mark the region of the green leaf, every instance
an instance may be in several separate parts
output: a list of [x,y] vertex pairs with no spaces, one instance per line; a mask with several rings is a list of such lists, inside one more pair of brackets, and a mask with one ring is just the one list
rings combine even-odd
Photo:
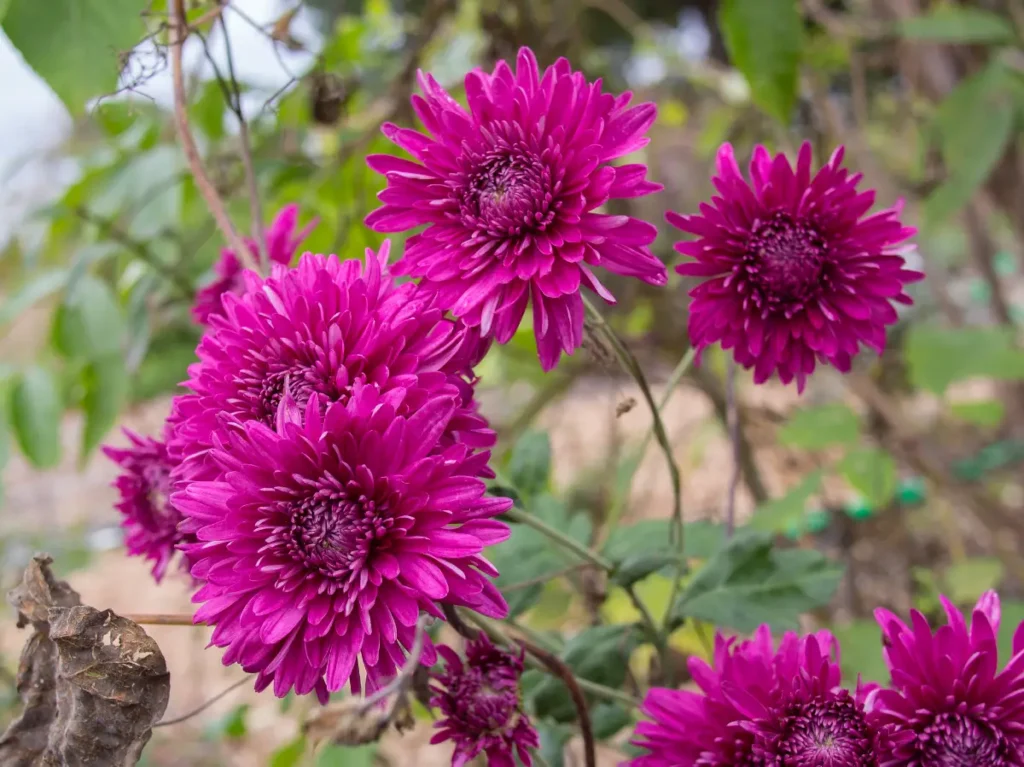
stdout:
[[191,108],[196,123],[209,140],[218,141],[225,136],[225,113],[226,105],[224,92],[215,78],[203,84],[199,98],[195,100]]
[[654,573],[678,561],[678,556],[670,547],[663,547],[654,549],[646,553],[642,552],[629,555],[617,564],[611,578],[612,583],[626,588]]
[[57,269],[41,273],[36,276],[11,295],[0,307],[0,328],[16,319],[23,312],[39,301],[59,291],[66,285],[69,275],[69,269]]
[[107,283],[91,275],[85,274],[68,294],[64,302],[55,312],[53,335],[55,346],[66,358],[73,359],[92,360],[121,354],[124,337],[124,323],[121,308]]
[[757,508],[747,525],[754,530],[781,533],[794,529],[803,530],[807,502],[819,489],[823,476],[823,471],[819,470],[810,473],[796,486],[780,498],[771,500]]
[[537,726],[540,742],[538,753],[550,767],[565,767],[565,747],[572,736],[572,730],[566,726],[556,725],[541,721]]
[[750,85],[754,102],[767,113],[788,126],[797,95],[798,73],[803,41],[803,24],[796,0],[722,0],[719,19],[731,61],[742,73]]
[[376,742],[361,746],[350,746],[328,745],[320,751],[315,763],[315,767],[373,767],[378,749]]
[[[578,677],[600,684],[615,688],[621,687],[625,681],[628,669],[628,659],[640,642],[640,632],[630,625],[590,627],[570,639],[563,648],[561,658]],[[562,681],[546,675],[528,694],[532,709],[541,717],[548,717],[560,722],[575,722],[577,717],[575,707]]]
[[963,421],[983,427],[994,428],[998,426],[1003,422],[1005,415],[1005,404],[998,400],[988,400],[983,401],[952,403],[949,410],[957,418]]
[[908,331],[904,349],[910,381],[917,388],[921,388],[941,396],[952,383],[974,377],[986,377],[998,380],[1024,380],[1024,352],[1016,348],[1012,329],[991,327],[947,328],[936,325],[914,324]]
[[300,737],[276,750],[272,755],[269,763],[269,767],[299,767],[301,764],[306,751],[306,743],[304,737]]
[[84,392],[83,401],[83,409],[85,416],[79,459],[80,465],[84,465],[96,447],[107,434],[116,421],[127,399],[128,387],[128,379],[123,358],[118,354],[114,354],[92,360],[83,368],[82,383]]
[[992,12],[966,6],[944,4],[937,7],[928,14],[904,20],[900,25],[900,31],[903,36],[910,39],[952,43],[1011,43],[1015,38],[1014,30],[1007,20]]
[[[652,548],[664,546],[669,539],[670,522],[666,520],[645,520],[628,525],[617,526],[610,533],[602,551],[603,556],[613,562],[618,564],[634,554],[650,552]],[[685,524],[684,529],[684,558],[705,559],[717,552],[725,538],[723,525],[704,521],[698,521]]]
[[[509,539],[488,550],[488,557],[500,573],[496,581],[499,590],[533,580],[547,573],[556,572],[575,562],[574,558],[543,534],[533,528],[523,524],[513,524]],[[582,514],[570,514],[562,502],[549,495],[540,495],[532,501],[528,512],[552,527],[568,535],[582,544],[588,545],[592,529],[589,518]],[[537,583],[530,586],[509,591],[505,595],[509,605],[510,617],[514,617],[531,608],[541,596],[545,584]]]
[[60,460],[60,446],[59,431],[63,405],[58,384],[53,375],[40,367],[31,367],[23,372],[15,381],[10,394],[10,413],[12,430],[21,450],[34,466],[42,469],[54,467]]
[[629,711],[622,704],[609,702],[602,702],[591,708],[590,712],[595,739],[602,740],[610,739],[633,721]]
[[891,502],[896,492],[898,480],[895,460],[884,450],[864,448],[850,451],[839,464],[839,470],[851,487],[859,493],[872,508],[881,509]]
[[834,445],[842,445],[854,443],[858,439],[860,426],[858,416],[848,407],[840,402],[798,410],[779,431],[778,439],[783,444],[808,450],[818,450]]
[[236,706],[223,717],[211,723],[206,729],[205,733],[208,738],[215,739],[240,740],[248,735],[247,716],[250,709],[250,704],[241,704]]
[[844,681],[852,687],[856,685],[858,674],[866,682],[873,682],[884,685],[888,684],[890,676],[882,651],[881,632],[878,624],[872,620],[858,620],[846,625],[832,627],[832,631],[842,648],[842,668]]
[[551,468],[551,450],[550,439],[545,432],[527,431],[518,440],[512,450],[507,469],[507,474],[517,489],[528,495],[534,495],[547,489]]
[[925,222],[932,227],[943,225],[968,201],[980,185],[984,183],[1000,158],[1013,134],[1015,118],[1012,76],[999,61],[995,60],[980,72],[962,81],[941,104],[935,118],[935,128],[938,134],[943,158],[949,174],[947,180],[926,199],[924,206]]
[[972,604],[985,592],[996,588],[1003,579],[1005,572],[1003,565],[998,559],[991,557],[978,557],[967,559],[949,566],[944,574],[945,594],[954,604],[961,605]]
[[804,612],[828,604],[840,582],[842,569],[816,550],[773,548],[771,534],[741,531],[692,578],[673,608],[673,617],[678,621],[689,617],[745,632],[752,631],[763,622],[777,629],[798,629],[798,617]]
[[115,92],[121,67],[120,57],[139,43],[146,33],[141,14],[148,4],[145,0],[9,0],[7,11],[3,18],[2,26],[11,42],[37,74],[41,76],[73,114],[83,114],[89,99]]
[[999,638],[999,658],[1002,666],[1013,655],[1013,637],[1019,626],[1024,623],[1024,602],[1009,602],[1003,601],[1001,605],[1001,616]]

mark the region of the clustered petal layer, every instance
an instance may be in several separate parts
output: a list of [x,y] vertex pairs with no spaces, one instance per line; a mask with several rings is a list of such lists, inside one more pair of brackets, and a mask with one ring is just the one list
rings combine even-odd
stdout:
[[187,537],[177,528],[182,516],[170,500],[172,463],[164,442],[123,429],[130,442],[130,446],[123,448],[104,446],[102,451],[123,470],[113,483],[120,496],[117,506],[123,517],[122,522],[127,550],[130,555],[142,556],[153,561],[152,574],[158,583],[163,578],[176,553],[178,545]]
[[948,623],[933,631],[922,614],[914,610],[909,626],[888,610],[880,609],[875,614],[884,634],[885,656],[893,678],[890,687],[873,693],[869,702],[875,720],[908,735],[907,739],[879,760],[881,767],[950,767],[969,764],[973,767],[1009,767],[1024,764],[1024,622],[1017,627],[1013,640],[1012,657],[999,669],[997,640],[1000,622],[1000,601],[993,591],[981,596],[968,624],[961,612],[943,596],[942,601]]
[[644,135],[656,117],[653,103],[628,108],[631,93],[615,96],[602,92],[601,81],[590,83],[563,58],[542,72],[532,52],[524,47],[518,55],[515,72],[502,60],[491,75],[476,69],[464,79],[469,111],[460,106],[430,75],[418,75],[423,96],[413,96],[413,107],[430,136],[386,123],[385,135],[414,158],[415,162],[386,155],[368,156],[369,165],[387,177],[388,186],[379,196],[384,205],[366,218],[368,226],[383,233],[426,227],[408,240],[403,258],[395,265],[399,273],[412,275],[467,324],[504,344],[514,335],[528,304],[532,304],[534,330],[543,369],[553,369],[563,352],[570,354],[582,344],[584,309],[580,286],[588,287],[610,302],[615,300],[590,269],[597,266],[656,285],[666,284],[666,268],[648,249],[658,233],[653,225],[632,217],[595,212],[611,199],[643,196],[662,188],[646,179],[647,166],[637,164],[615,166],[609,163],[648,144]]
[[[228,247],[221,250],[221,257],[214,267],[216,280],[197,292],[192,312],[195,319],[199,324],[208,325],[211,317],[223,313],[222,298],[226,293],[239,294],[244,292],[243,267],[238,255]],[[269,261],[273,264],[290,264],[299,246],[315,225],[316,221],[311,222],[300,231],[296,232],[299,210],[297,205],[291,203],[280,210],[265,233]],[[254,240],[246,239],[246,244],[254,256],[259,256],[259,246]]]
[[772,157],[764,147],[757,147],[750,163],[750,181],[745,180],[728,143],[719,150],[714,184],[719,194],[696,215],[667,214],[668,222],[697,238],[676,244],[676,250],[692,259],[676,267],[679,274],[703,279],[691,292],[689,334],[698,350],[719,342],[761,383],[776,373],[785,384],[795,379],[801,391],[819,360],[847,373],[862,343],[882,353],[888,327],[898,319],[892,302],[912,303],[903,286],[924,276],[906,268],[900,245],[915,233],[899,222],[899,206],[867,215],[875,200],[875,191],[857,191],[861,176],[842,168],[843,148],[837,150],[826,165],[813,175],[811,146],[803,144],[794,167],[783,153]]
[[[399,386],[381,392],[373,383],[356,381],[348,398],[325,405],[314,392],[301,407],[288,394],[272,427],[259,419],[233,423],[217,436],[210,458],[220,470],[220,479],[188,482],[173,498],[186,518],[182,526],[199,540],[186,548],[194,576],[203,583],[193,600],[201,605],[194,620],[215,626],[211,643],[228,648],[223,659],[257,675],[257,690],[273,685],[275,695],[315,693],[326,703],[329,692],[348,687],[354,693],[376,690],[403,666],[421,611],[441,617],[440,604],[463,606],[493,617],[504,617],[508,607],[490,579],[498,574],[480,552],[509,536],[508,526],[492,518],[511,507],[508,499],[487,497],[480,478],[489,454],[443,439],[461,405],[457,391],[421,392]],[[432,665],[436,654],[428,637],[421,662]],[[408,414],[407,396],[417,401],[413,413]]]
[[467,644],[465,663],[454,650],[444,644],[437,648],[447,667],[435,674],[430,705],[439,709],[443,718],[434,725],[439,730],[431,740],[434,744],[451,740],[455,746],[452,762],[453,767],[463,767],[481,753],[487,755],[487,763],[493,767],[516,767],[516,756],[524,767],[530,767],[532,763],[530,749],[539,746],[539,735],[522,707],[519,691],[519,678],[523,670],[523,654],[515,655],[494,646],[484,633]]

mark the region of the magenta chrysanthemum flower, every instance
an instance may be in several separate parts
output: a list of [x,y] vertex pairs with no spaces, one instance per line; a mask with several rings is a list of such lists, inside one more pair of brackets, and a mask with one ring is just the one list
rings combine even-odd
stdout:
[[[480,552],[508,537],[508,526],[492,518],[511,507],[508,499],[487,497],[479,476],[490,455],[443,439],[461,406],[458,394],[443,390],[422,399],[419,391],[398,386],[381,393],[371,382],[356,381],[348,399],[324,406],[315,392],[301,409],[288,395],[279,410],[275,429],[256,419],[230,426],[211,453],[224,479],[187,482],[172,498],[186,518],[182,526],[200,541],[187,547],[194,577],[204,583],[192,600],[201,604],[194,620],[215,626],[211,642],[226,649],[224,664],[237,663],[256,676],[257,691],[272,684],[275,694],[316,692],[321,701],[348,684],[353,693],[371,692],[392,677],[405,662],[421,611],[441,617],[440,603],[467,607],[498,619],[507,613],[505,601],[490,579],[498,573]],[[421,662],[432,666],[437,657],[428,637]],[[418,403],[407,417],[407,396]]]
[[649,691],[642,708],[650,720],[637,724],[635,744],[650,752],[629,762],[632,767],[876,767],[875,750],[883,740],[867,721],[863,703],[870,690],[862,686],[855,695],[840,687],[841,669],[831,655],[838,652],[837,642],[828,631],[802,637],[788,632],[775,652],[769,627],[763,625],[752,639],[740,643],[717,636],[713,667],[694,657],[688,665],[702,693],[655,688]]
[[1000,619],[1000,602],[995,592],[986,592],[976,604],[969,627],[962,613],[943,596],[947,624],[933,631],[922,614],[914,610],[909,627],[888,610],[878,609],[875,615],[883,630],[886,659],[892,674],[891,687],[874,692],[868,701],[874,719],[909,738],[879,760],[881,767],[1007,767],[1024,764],[1024,622],[1017,629],[1013,639],[1013,655],[1003,669],[999,671],[997,641]]
[[452,740],[455,746],[451,767],[462,767],[481,753],[486,754],[488,766],[497,767],[516,767],[516,755],[525,767],[532,765],[530,750],[539,746],[538,734],[522,707],[519,692],[519,678],[523,670],[523,654],[514,655],[493,645],[484,633],[479,638],[467,644],[465,662],[448,646],[442,645],[437,648],[447,667],[434,675],[435,683],[431,704],[439,709],[444,717],[434,725],[439,730],[430,741],[434,744]]
[[247,293],[224,296],[224,314],[213,318],[197,349],[198,362],[190,366],[187,385],[191,393],[176,397],[170,443],[173,454],[183,456],[173,480],[216,478],[206,455],[226,422],[256,420],[272,426],[285,391],[301,406],[316,392],[321,402],[346,401],[357,381],[372,385],[385,394],[396,388],[405,392],[398,402],[400,415],[410,413],[439,392],[458,393],[461,406],[449,421],[445,439],[483,448],[493,445],[496,437],[476,410],[470,369],[487,350],[478,333],[443,317],[435,296],[418,290],[415,284],[395,285],[387,271],[388,243],[375,255],[369,250],[365,262],[306,253],[293,270],[278,264],[266,280],[247,272]]
[[113,483],[120,495],[120,501],[116,507],[123,516],[122,524],[125,534],[125,544],[129,555],[145,557],[153,561],[152,573],[157,582],[161,581],[175,555],[178,546],[186,537],[177,529],[182,517],[170,500],[170,474],[172,466],[164,443],[149,437],[143,437],[127,429],[122,430],[132,444],[124,449],[105,445],[102,452],[124,470]]
[[590,83],[563,58],[542,73],[532,52],[525,47],[519,51],[515,72],[502,60],[491,75],[476,69],[464,78],[469,110],[463,109],[430,75],[418,74],[423,97],[413,96],[413,107],[431,137],[386,123],[384,135],[413,156],[416,162],[385,155],[368,156],[370,166],[387,177],[388,187],[378,196],[385,205],[369,215],[365,223],[381,233],[427,227],[408,240],[404,256],[395,269],[421,279],[424,287],[440,293],[442,304],[467,323],[504,344],[514,335],[528,304],[532,302],[535,334],[543,369],[554,368],[562,352],[570,354],[582,344],[584,309],[580,289],[584,285],[611,303],[614,299],[590,269],[594,265],[659,286],[667,282],[666,268],[648,249],[658,233],[653,225],[625,215],[610,215],[594,212],[612,199],[638,197],[662,188],[647,180],[645,164],[614,166],[608,163],[648,144],[644,134],[655,119],[656,105],[646,103],[629,109],[630,92],[617,97],[602,92],[601,82]]
[[[227,293],[241,294],[244,290],[243,269],[237,254],[228,247],[221,250],[221,258],[213,268],[217,276],[215,281],[197,292],[192,312],[195,319],[199,324],[208,325],[211,316],[222,314],[222,296]],[[270,263],[289,265],[298,247],[317,223],[315,219],[297,233],[298,205],[290,204],[281,209],[265,233],[265,237]],[[254,255],[259,255],[259,245],[253,240],[246,238],[246,243]]]
[[763,146],[756,147],[750,165],[750,183],[743,178],[729,143],[719,149],[714,184],[719,194],[694,217],[668,212],[667,221],[698,239],[676,244],[677,251],[694,259],[675,268],[679,274],[706,279],[692,290],[689,325],[690,340],[700,350],[717,342],[732,350],[737,363],[753,371],[756,383],[765,382],[776,372],[785,384],[796,378],[800,391],[819,360],[847,373],[862,343],[882,353],[886,339],[885,327],[896,322],[898,316],[891,302],[912,303],[903,286],[925,276],[905,268],[901,245],[916,232],[899,221],[900,205],[866,217],[876,192],[856,190],[861,177],[842,168],[843,148],[838,149],[827,164],[812,176],[810,144],[800,147],[795,169],[781,152],[773,158]]

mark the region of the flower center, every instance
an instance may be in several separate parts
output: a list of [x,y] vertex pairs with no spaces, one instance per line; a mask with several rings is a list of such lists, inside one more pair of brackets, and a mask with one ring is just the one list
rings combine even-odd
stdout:
[[805,221],[795,221],[786,213],[778,212],[771,217],[756,224],[747,245],[744,263],[747,273],[753,282],[761,289],[769,303],[781,303],[804,300],[814,293],[819,285],[827,250],[826,242],[819,232]]
[[463,222],[469,227],[497,238],[522,235],[526,233],[545,230],[554,220],[560,204],[555,198],[560,184],[552,175],[551,165],[519,136],[508,140],[493,136],[493,145],[487,151],[466,157],[465,169],[456,180],[456,193]]
[[314,367],[293,367],[269,374],[263,380],[258,399],[263,422],[273,424],[286,390],[298,406],[303,407],[314,392],[322,395],[330,401],[341,401],[349,394],[348,390],[338,391],[333,381],[325,377],[321,371]]
[[988,724],[957,714],[940,714],[919,737],[923,763],[935,767],[960,767],[965,764],[974,767],[1009,767],[1018,763],[1016,749],[1000,730]]
[[518,720],[519,699],[515,683],[509,684],[501,684],[496,688],[491,685],[483,673],[478,669],[470,668],[463,673],[454,685],[450,685],[450,693],[456,707],[453,715],[461,724],[464,732],[479,734],[504,732],[513,730]]
[[391,521],[375,501],[366,497],[355,499],[331,497],[328,493],[322,492],[300,502],[291,517],[289,548],[295,558],[311,570],[316,570],[325,577],[341,580],[362,569],[371,551],[373,541],[385,533],[391,525]]
[[138,514],[138,521],[144,528],[153,532],[163,532],[176,527],[178,518],[172,511],[169,503],[170,487],[169,471],[167,466],[162,462],[157,463],[149,462],[141,470],[141,475],[146,502],[145,509],[149,514]]
[[781,758],[781,764],[794,767],[869,767],[875,764],[873,739],[862,712],[845,690],[837,694],[796,704],[783,716],[780,736],[777,741],[777,752]]

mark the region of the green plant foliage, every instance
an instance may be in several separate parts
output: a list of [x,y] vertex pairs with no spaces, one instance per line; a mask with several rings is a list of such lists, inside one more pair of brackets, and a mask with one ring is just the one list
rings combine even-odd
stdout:
[[883,450],[862,448],[850,451],[839,464],[839,471],[854,490],[860,494],[868,505],[875,509],[879,509],[889,504],[895,496],[898,480],[896,464],[892,456]]
[[90,360],[82,369],[81,382],[83,390],[82,406],[85,416],[80,453],[80,463],[84,464],[115,423],[127,398],[129,381],[123,357],[117,353]]
[[512,450],[506,473],[517,489],[529,497],[547,490],[551,471],[551,444],[547,433],[536,431],[527,431],[516,443]]
[[758,507],[748,524],[751,529],[776,533],[788,532],[794,529],[803,530],[807,503],[820,487],[824,472],[819,470],[810,473],[796,486],[780,498],[772,500]]
[[146,0],[48,0],[44,3],[33,0],[7,0],[7,7],[2,20],[2,29],[27,62],[48,84],[73,114],[84,113],[88,100],[115,92],[122,64],[121,57],[130,51],[146,34],[141,14],[147,5]]
[[693,618],[740,631],[751,631],[764,622],[777,629],[796,629],[798,615],[829,603],[839,583],[843,569],[832,563],[819,551],[804,549],[779,549],[773,546],[773,537],[765,533],[741,531],[699,570],[683,591],[672,609],[673,618],[679,623],[686,618]]
[[122,354],[125,331],[123,314],[115,296],[107,283],[86,273],[70,288],[64,302],[57,309],[54,315],[53,338],[55,348],[66,358],[79,360],[93,360]]
[[937,42],[960,43],[1011,43],[1016,37],[1012,26],[1002,17],[989,11],[964,5],[955,5],[944,3],[937,6],[930,12],[924,15],[904,20],[900,25],[900,31],[903,36],[909,39]]
[[957,419],[983,427],[992,428],[999,426],[1003,422],[1006,412],[1005,404],[998,400],[987,400],[983,401],[955,403],[950,405],[950,412]]
[[59,462],[61,453],[59,437],[59,428],[63,405],[59,387],[54,376],[44,368],[32,366],[16,377],[10,391],[10,415],[12,431],[23,454],[39,469],[51,468]]
[[853,443],[858,439],[860,426],[858,416],[847,406],[839,402],[796,411],[785,425],[780,429],[778,439],[783,444],[808,450],[818,450],[835,445],[844,445]]
[[881,640],[881,629],[874,620],[858,620],[849,624],[837,626],[832,629],[842,649],[841,662],[844,682],[849,685],[856,685],[858,676],[865,682],[873,682],[887,685],[890,675],[883,656]]
[[[628,587],[654,573],[670,567],[679,560],[677,552],[670,544],[670,523],[666,520],[644,520],[633,524],[615,527],[610,533],[604,545],[602,555],[616,566],[611,581],[617,585]],[[693,522],[685,525],[683,559],[703,559],[712,555],[721,545],[724,538],[723,526],[707,522]]]
[[974,377],[987,377],[998,380],[1024,380],[1024,352],[1016,348],[1012,331],[995,327],[949,328],[919,323],[908,330],[904,351],[911,383],[915,386],[940,395],[944,393],[950,384]]
[[993,557],[973,557],[950,565],[944,573],[943,580],[945,586],[943,593],[953,602],[958,605],[972,605],[985,592],[996,588],[1003,579],[1005,572],[1002,562]]
[[803,24],[796,0],[723,0],[719,7],[719,20],[731,60],[749,82],[754,102],[762,109],[783,124],[789,123],[797,95],[798,73],[803,41]]

